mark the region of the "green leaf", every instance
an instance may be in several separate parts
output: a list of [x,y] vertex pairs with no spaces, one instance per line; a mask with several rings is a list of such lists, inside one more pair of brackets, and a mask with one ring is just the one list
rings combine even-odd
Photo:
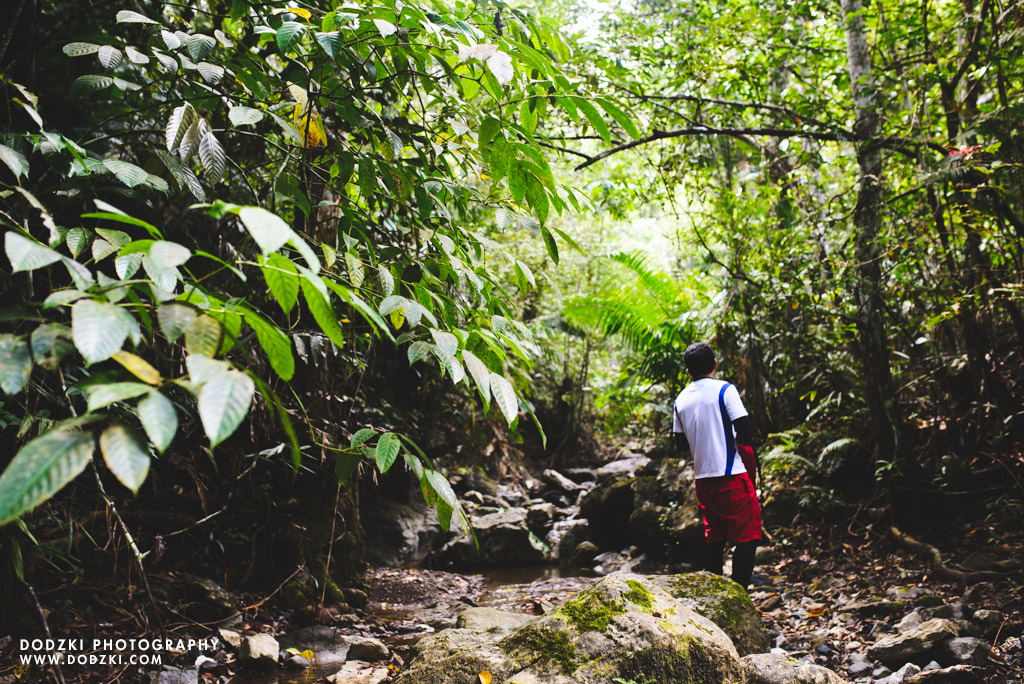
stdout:
[[345,252],[345,260],[349,274],[349,278],[352,286],[358,289],[362,284],[365,276],[365,272],[363,264],[358,255],[352,252]]
[[219,65],[210,63],[205,61],[201,61],[195,66],[205,82],[215,85],[219,84],[225,75],[225,68]]
[[65,242],[74,257],[77,258],[85,244],[86,240],[86,235],[84,230],[80,228],[73,228],[68,231],[65,238]]
[[121,483],[136,493],[146,479],[150,464],[150,455],[136,433],[125,426],[117,424],[109,427],[101,434],[99,441],[104,460],[110,470]]
[[80,299],[89,296],[88,293],[75,289],[62,289],[51,292],[43,302],[43,310],[56,307],[69,305]]
[[76,347],[88,364],[96,363],[107,359],[120,350],[126,338],[132,330],[132,326],[137,324],[131,314],[117,306],[90,299],[81,299],[72,306],[72,337]]
[[470,375],[473,379],[483,400],[485,407],[489,407],[490,397],[490,373],[486,365],[476,356],[471,352],[467,350],[463,350],[461,354],[465,365]]
[[19,393],[28,382],[32,368],[32,355],[27,341],[16,336],[3,333],[0,337],[0,386],[6,395],[10,396]]
[[231,364],[225,361],[214,359],[201,355],[189,355],[186,359],[186,365],[191,383],[196,387],[200,387],[212,377],[218,373],[231,370]]
[[161,381],[161,377],[158,371],[148,362],[144,359],[132,353],[122,350],[114,354],[112,358],[128,371],[144,382],[150,385],[158,385]]
[[546,222],[549,209],[549,203],[547,193],[541,182],[531,173],[527,178],[526,194],[526,198],[537,214],[538,218],[542,224]]
[[243,106],[235,106],[230,109],[228,116],[233,126],[254,125],[264,118],[264,113],[260,110]]
[[213,358],[219,349],[223,340],[224,328],[220,321],[210,315],[202,314],[197,317],[188,327],[185,332],[185,347],[190,353]]
[[186,132],[196,120],[197,115],[193,107],[190,104],[186,103],[173,110],[171,115],[165,128],[165,141],[168,151],[172,152],[177,150]]
[[199,61],[205,59],[212,51],[216,47],[217,43],[213,37],[202,34],[197,34],[188,37],[187,48],[189,53],[193,60]]
[[550,257],[555,264],[558,264],[559,260],[559,254],[557,244],[551,232],[547,228],[542,226],[541,230],[546,248]]
[[352,436],[350,444],[352,449],[356,449],[376,434],[376,431],[371,428],[361,428]]
[[156,24],[159,23],[137,12],[129,10],[122,10],[117,13],[116,18],[116,23],[133,23]]
[[315,37],[316,41],[332,60],[336,58],[341,52],[344,47],[344,37],[337,31],[329,32],[316,32]]
[[412,365],[425,358],[430,354],[431,348],[429,343],[422,341],[416,341],[411,343],[407,351],[408,360],[410,365]]
[[62,259],[61,254],[15,232],[7,232],[5,236],[5,251],[12,267],[12,272],[29,271],[44,267]]
[[121,160],[108,158],[103,161],[104,166],[129,188],[133,188],[146,182],[149,174],[142,168],[128,162]]
[[517,203],[521,203],[525,197],[529,186],[532,175],[525,165],[517,162],[513,167],[509,176],[509,188],[514,199]]
[[29,442],[17,454],[0,477],[0,525],[4,525],[48,499],[85,469],[91,459],[95,446],[93,434],[58,427]]
[[504,177],[515,158],[515,148],[507,143],[504,137],[499,136],[494,138],[491,148],[490,157],[491,172],[493,180],[496,183]]
[[122,52],[118,49],[109,45],[105,45],[100,48],[97,54],[99,61],[104,68],[109,69],[114,69],[122,63],[124,58]]
[[65,55],[75,57],[84,56],[97,53],[102,46],[96,44],[81,42],[73,42],[64,45],[62,49]]
[[280,329],[253,311],[247,308],[239,307],[247,324],[256,332],[259,343],[264,350],[273,369],[283,380],[288,381],[292,379],[295,369],[295,365],[290,338]]
[[518,400],[511,384],[501,375],[492,372],[490,375],[490,387],[496,402],[510,426],[518,416]]
[[397,27],[392,23],[382,19],[373,19],[374,26],[376,26],[382,37],[387,37],[396,33]]
[[161,330],[169,342],[174,342],[186,331],[199,315],[195,308],[179,302],[170,302],[160,305],[157,311],[158,322]]
[[198,409],[204,429],[211,442],[211,447],[215,447],[234,432],[247,414],[255,391],[255,385],[252,379],[244,373],[234,370],[228,370],[215,374],[204,383],[198,397]]
[[389,432],[382,435],[378,441],[375,452],[375,460],[380,473],[384,474],[388,471],[395,461],[401,449],[401,443],[399,439],[395,434]]
[[28,176],[30,170],[28,160],[20,153],[5,145],[0,145],[0,161],[4,162],[15,176],[17,180],[23,175]]
[[359,454],[350,454],[342,452],[337,454],[335,467],[337,480],[340,485],[344,485],[358,466],[362,459]]
[[319,326],[332,342],[340,348],[345,348],[344,334],[338,322],[338,318],[330,303],[316,286],[305,276],[301,281],[301,287],[303,294],[311,313]]
[[276,41],[280,51],[285,54],[298,43],[301,41],[306,29],[305,25],[298,22],[290,21],[284,21],[276,32]]
[[207,181],[212,184],[216,183],[222,178],[226,168],[226,154],[214,135],[212,131],[207,131],[201,138],[199,142],[199,156],[204,168]]
[[147,384],[133,382],[117,382],[115,383],[98,383],[87,388],[88,396],[87,412],[92,412],[114,403],[151,393],[152,388]]
[[315,273],[319,271],[321,266],[319,259],[303,238],[294,232],[285,221],[275,214],[259,207],[244,207],[239,210],[238,214],[243,224],[257,243],[265,257],[277,251],[285,244],[289,243],[297,249],[306,261],[310,269]]
[[631,137],[635,139],[639,138],[639,132],[633,120],[622,110],[618,106],[606,99],[601,98],[596,100],[597,104],[619,124]]
[[[191,251],[187,248],[177,243],[168,241],[153,241],[148,248],[147,253],[154,266],[160,270],[172,269],[184,264],[192,255]],[[127,252],[121,251],[122,256]]]
[[578,97],[574,97],[573,101],[605,142],[610,144],[610,133],[607,124],[601,115],[591,102],[583,98]]
[[178,418],[173,403],[164,395],[158,392],[151,392],[148,396],[140,401],[136,408],[138,417],[150,440],[161,453],[165,451],[172,441],[178,426]]
[[296,303],[300,286],[297,268],[290,259],[278,253],[273,253],[268,256],[267,262],[262,268],[264,276],[271,293],[286,314],[290,313]]

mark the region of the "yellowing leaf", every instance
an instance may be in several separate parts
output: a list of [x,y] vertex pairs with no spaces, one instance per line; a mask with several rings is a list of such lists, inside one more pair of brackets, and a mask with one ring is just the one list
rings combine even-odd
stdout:
[[309,20],[311,17],[311,12],[307,9],[295,7],[287,7],[286,10],[304,18],[304,19]]
[[288,87],[290,93],[297,103],[292,115],[292,123],[300,135],[304,146],[311,147],[325,146],[327,142],[326,133],[321,116],[314,108],[310,107],[306,90],[291,82]]
[[478,676],[480,684],[491,684],[492,676],[490,672],[485,670],[485,671],[480,672]]
[[819,617],[825,614],[827,609],[825,605],[817,605],[808,610],[807,617]]
[[405,320],[405,316],[403,310],[400,308],[391,312],[390,317],[392,323],[396,329],[400,329]]
[[114,354],[112,358],[120,364],[127,370],[144,382],[151,385],[158,385],[161,381],[161,377],[158,371],[144,359],[130,352],[122,350]]
[[309,660],[313,660],[315,653],[311,650],[307,649],[307,650],[302,651],[299,655]]

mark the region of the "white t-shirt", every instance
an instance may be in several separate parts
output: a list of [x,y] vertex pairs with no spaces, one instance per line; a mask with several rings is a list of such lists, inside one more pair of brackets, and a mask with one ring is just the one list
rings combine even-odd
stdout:
[[674,404],[673,432],[684,432],[693,455],[695,479],[737,474],[746,472],[742,460],[736,453],[733,421],[748,415],[735,387],[724,381],[711,378],[701,378],[688,385],[679,395]]

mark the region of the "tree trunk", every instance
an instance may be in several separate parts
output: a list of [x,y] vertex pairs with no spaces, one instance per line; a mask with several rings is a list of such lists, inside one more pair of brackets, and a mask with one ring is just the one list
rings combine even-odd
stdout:
[[878,457],[901,460],[900,418],[891,371],[881,292],[881,203],[883,159],[877,140],[880,128],[875,100],[875,86],[861,0],[842,0],[849,73],[855,109],[854,131],[863,139],[856,146],[860,174],[858,196],[853,217],[855,233],[855,299],[857,303],[856,321],[866,400]]

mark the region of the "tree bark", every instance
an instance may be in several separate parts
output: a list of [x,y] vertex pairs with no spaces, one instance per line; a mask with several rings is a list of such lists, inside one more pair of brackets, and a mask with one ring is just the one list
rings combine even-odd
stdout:
[[855,233],[855,278],[854,293],[857,304],[856,321],[860,358],[863,369],[864,392],[878,457],[902,461],[901,420],[895,395],[883,309],[881,265],[881,210],[883,159],[879,136],[880,124],[875,101],[875,86],[861,0],[841,0],[849,70],[855,111],[854,133],[858,137],[857,154],[859,169],[858,195],[853,217]]

